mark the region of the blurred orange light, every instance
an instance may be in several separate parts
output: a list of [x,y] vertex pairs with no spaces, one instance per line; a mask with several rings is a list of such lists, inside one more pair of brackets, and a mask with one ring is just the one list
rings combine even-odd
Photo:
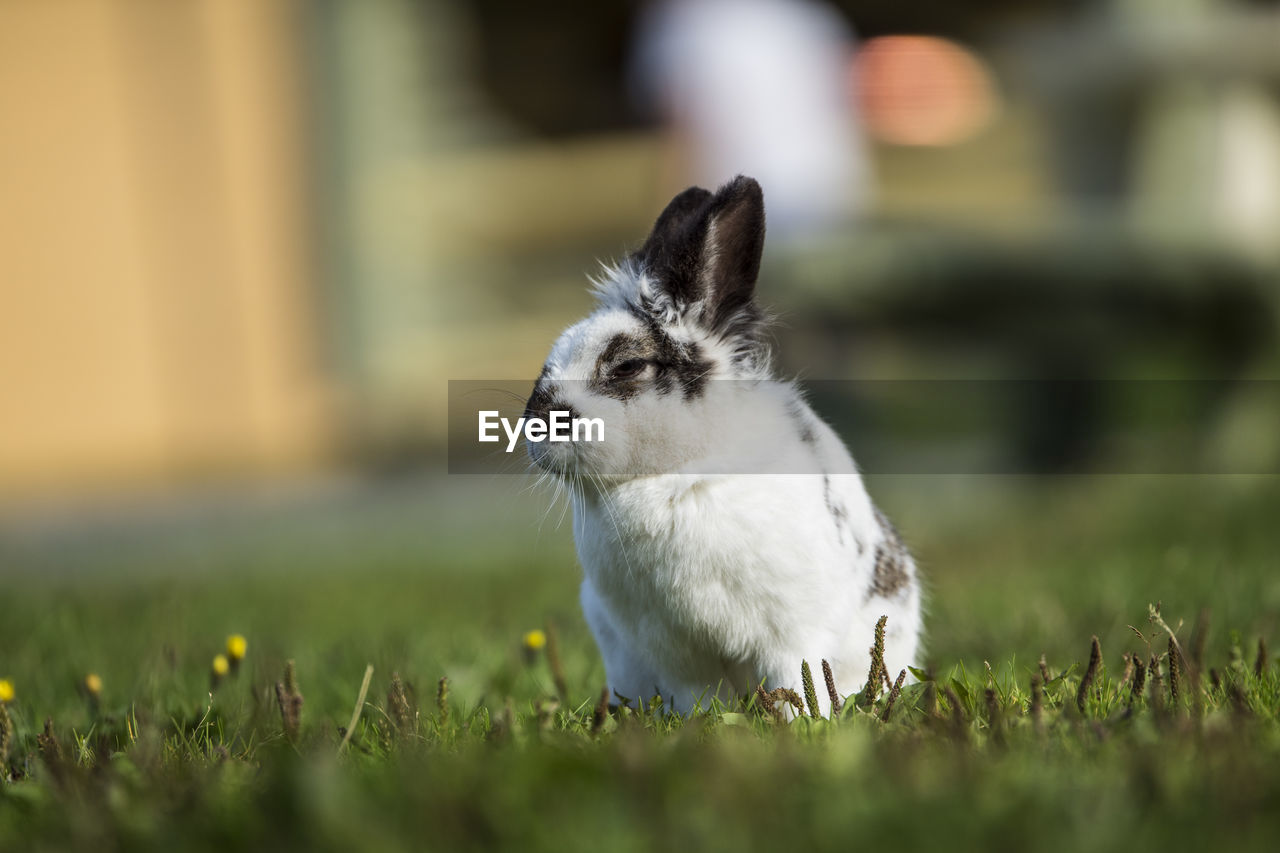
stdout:
[[873,138],[890,144],[921,146],[953,145],[971,137],[989,123],[996,110],[996,96],[990,75],[982,61],[972,52],[953,42],[936,37],[899,35],[872,38],[858,51],[853,68],[854,93]]

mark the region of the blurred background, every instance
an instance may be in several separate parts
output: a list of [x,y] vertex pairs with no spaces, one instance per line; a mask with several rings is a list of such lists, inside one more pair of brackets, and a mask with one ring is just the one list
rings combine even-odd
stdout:
[[[1275,394],[1234,394],[1276,379],[1280,268],[1280,3],[1234,0],[996,0],[990,3],[764,0],[522,4],[480,0],[5,0],[0,18],[0,573],[88,565],[223,566],[281,547],[294,563],[393,550],[408,566],[469,566],[513,559],[536,537],[544,559],[572,568],[568,531],[535,533],[548,499],[500,481],[444,475],[447,381],[535,378],[553,336],[589,308],[585,275],[636,246],[673,192],[748,172],[763,182],[771,221],[761,299],[778,310],[783,371],[818,380],[1177,380],[1140,413],[1134,447],[1175,422],[1198,424],[1189,452],[1209,457],[1208,470],[1274,474],[1278,457]],[[1084,470],[1075,437],[1111,416],[1031,381],[1016,416],[980,427],[986,445],[1017,447],[1022,471]],[[1011,505],[974,501],[976,483],[922,480],[875,485],[934,563],[947,563],[940,500],[1001,526]],[[1118,487],[1135,506],[1165,484]],[[1179,486],[1193,505],[1223,483]],[[1015,487],[1049,495],[1064,484],[1051,477]],[[835,418],[841,401],[816,401]],[[1274,493],[1274,477],[1248,487]]]
[[534,378],[553,335],[588,308],[584,276],[637,244],[669,196],[690,183],[714,185],[741,171],[760,177],[769,200],[771,237],[761,299],[781,311],[784,366],[813,379],[1092,376],[1224,378],[1262,374],[1276,321],[1280,219],[1280,4],[1222,0],[885,4],[707,0],[529,5],[488,2],[301,2],[297,0],[67,0],[57,3],[11,1],[0,6],[0,372],[0,492],[5,504],[412,466],[430,459],[443,439],[447,379]]

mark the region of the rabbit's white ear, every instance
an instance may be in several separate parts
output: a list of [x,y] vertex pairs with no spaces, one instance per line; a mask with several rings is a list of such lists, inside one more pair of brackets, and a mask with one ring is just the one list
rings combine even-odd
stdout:
[[698,308],[697,320],[710,328],[722,328],[735,322],[751,302],[760,267],[765,229],[763,194],[757,181],[740,175],[713,194],[693,186],[675,197],[658,219],[651,234],[636,256],[658,286],[680,309]]

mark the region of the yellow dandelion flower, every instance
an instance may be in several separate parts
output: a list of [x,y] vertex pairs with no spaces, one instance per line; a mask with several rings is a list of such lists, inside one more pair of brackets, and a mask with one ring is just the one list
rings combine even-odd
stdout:
[[228,658],[233,661],[238,661],[244,658],[247,650],[247,642],[244,636],[237,634],[229,635],[226,642],[226,653]]
[[98,696],[102,688],[102,679],[96,673],[89,673],[84,680],[84,686],[87,692],[93,696]]
[[224,676],[230,671],[230,663],[225,655],[219,654],[213,658],[212,665],[212,671],[214,675],[219,677]]
[[0,679],[0,703],[7,703],[12,701],[15,695],[15,691],[12,682],[6,679]]
[[523,638],[523,644],[526,649],[530,651],[538,651],[544,648],[547,641],[546,634],[541,630],[535,629],[526,633]]

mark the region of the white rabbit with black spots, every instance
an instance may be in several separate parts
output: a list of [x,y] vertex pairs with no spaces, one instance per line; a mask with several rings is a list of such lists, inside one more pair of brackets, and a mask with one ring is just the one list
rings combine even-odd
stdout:
[[598,308],[565,331],[554,345],[527,405],[526,416],[545,418],[554,410],[604,422],[604,440],[528,443],[533,462],[569,487],[577,552],[584,570],[580,601],[605,663],[608,686],[618,702],[661,695],[669,707],[685,712],[715,696],[730,701],[763,683],[766,689],[799,686],[801,661],[829,661],[842,693],[858,691],[867,679],[875,622],[888,615],[885,660],[891,674],[915,662],[921,628],[921,587],[914,562],[888,520],[872,504],[852,457],[834,431],[814,414],[795,385],[772,377],[764,317],[753,299],[765,237],[763,193],[754,179],[739,177],[715,193],[692,187],[671,200],[641,248],[597,281]]

